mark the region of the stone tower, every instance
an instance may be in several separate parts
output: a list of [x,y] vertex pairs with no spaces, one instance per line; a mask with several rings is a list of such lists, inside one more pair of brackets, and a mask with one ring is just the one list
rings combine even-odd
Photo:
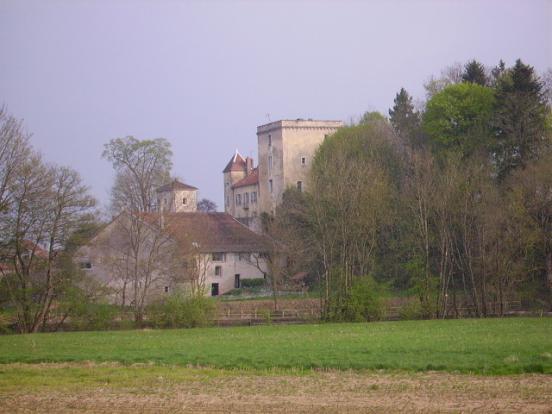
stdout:
[[236,204],[234,198],[233,185],[244,179],[249,174],[250,174],[253,167],[253,160],[248,157],[245,159],[241,156],[237,150],[228,163],[223,171],[224,191],[224,211],[235,217]]
[[193,212],[197,211],[197,188],[183,183],[175,179],[173,181],[157,189],[157,203],[159,212],[175,213],[186,212]]
[[342,121],[298,120],[282,120],[263,125],[257,127],[258,147],[259,192],[260,198],[259,210],[263,212],[274,213],[277,205],[281,203],[283,192],[289,187],[293,187],[303,191],[308,187],[309,171],[316,151],[327,135],[333,134],[344,125]]

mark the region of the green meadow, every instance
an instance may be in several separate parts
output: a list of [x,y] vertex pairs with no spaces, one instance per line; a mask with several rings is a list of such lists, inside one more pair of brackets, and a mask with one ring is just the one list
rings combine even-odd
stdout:
[[155,330],[50,333],[0,336],[0,363],[51,363],[92,361],[96,363],[114,362],[126,365],[144,363],[156,366],[174,365],[206,367],[239,370],[308,370],[312,369],[361,370],[440,371],[490,375],[517,374],[527,372],[552,374],[552,318],[510,318],[506,319],[476,319],[386,322],[349,324],[278,325],[249,327]]

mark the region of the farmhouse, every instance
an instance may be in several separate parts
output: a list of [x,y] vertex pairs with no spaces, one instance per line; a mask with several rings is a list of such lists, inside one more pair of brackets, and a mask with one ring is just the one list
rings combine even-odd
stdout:
[[87,244],[79,249],[75,259],[84,271],[110,289],[112,303],[129,304],[128,297],[137,296],[130,291],[137,286],[144,291],[142,300],[146,303],[168,294],[177,289],[192,289],[214,297],[240,286],[243,279],[264,278],[266,269],[264,254],[267,249],[267,242],[264,236],[255,233],[226,213],[212,213],[196,212],[197,188],[176,180],[158,189],[158,211],[149,213],[122,213],[106,226]]

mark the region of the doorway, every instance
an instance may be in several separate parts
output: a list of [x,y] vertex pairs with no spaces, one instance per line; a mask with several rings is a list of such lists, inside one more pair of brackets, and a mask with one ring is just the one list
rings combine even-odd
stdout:
[[234,288],[239,289],[241,287],[240,280],[240,274],[235,274],[234,287]]
[[219,294],[219,283],[212,283],[211,286],[211,296],[218,296]]

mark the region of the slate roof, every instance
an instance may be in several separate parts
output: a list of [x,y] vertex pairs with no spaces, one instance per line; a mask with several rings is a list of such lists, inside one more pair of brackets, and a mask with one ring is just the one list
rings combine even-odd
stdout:
[[[189,251],[195,242],[200,252],[206,253],[217,252],[260,252],[267,251],[268,241],[265,237],[252,231],[240,223],[227,213],[182,212],[180,213],[164,213],[163,221],[165,230],[173,238],[180,243],[185,250]],[[160,217],[159,213],[147,213],[143,215],[145,221],[159,223]]]
[[167,184],[160,187],[156,190],[158,193],[170,191],[175,190],[197,190],[197,188],[195,187],[181,182],[176,179],[173,180],[173,181]]
[[241,180],[235,183],[232,187],[233,188],[237,188],[252,185],[257,185],[259,182],[258,168],[254,168],[249,175],[248,175]]

